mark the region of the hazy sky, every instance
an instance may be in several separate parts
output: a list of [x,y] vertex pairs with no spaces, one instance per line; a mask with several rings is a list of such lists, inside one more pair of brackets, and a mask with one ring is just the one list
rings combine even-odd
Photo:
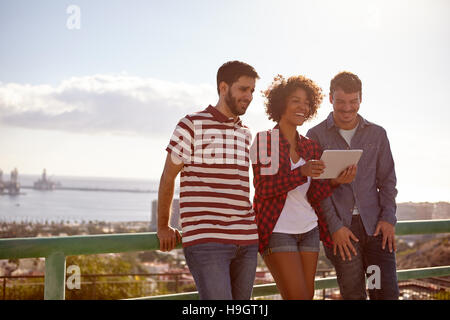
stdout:
[[[260,75],[253,101],[243,120],[255,133],[273,126],[265,114],[260,91],[266,88],[276,74],[287,76],[302,74],[314,80],[328,93],[330,79],[339,71],[348,70],[358,74],[363,82],[363,100],[360,111],[361,115],[387,129],[395,161],[398,181],[398,201],[450,201],[449,133],[450,51],[450,1],[213,1],[77,1],[34,1],[0,0],[0,167],[7,177],[16,166],[20,173],[40,174],[45,167],[50,176],[103,176],[159,179],[166,154],[164,149],[177,122],[185,114],[197,111],[217,102],[216,71],[225,61],[237,59],[252,64]],[[298,129],[302,134],[326,117],[331,110],[327,95],[316,118]],[[78,30],[75,11],[68,10],[72,4],[80,10]]]

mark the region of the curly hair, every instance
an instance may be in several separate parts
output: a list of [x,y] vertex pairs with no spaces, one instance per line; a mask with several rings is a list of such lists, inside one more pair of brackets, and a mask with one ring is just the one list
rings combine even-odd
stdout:
[[267,90],[261,92],[266,99],[265,104],[265,110],[269,117],[269,119],[278,123],[285,111],[287,106],[287,99],[292,93],[298,89],[302,89],[306,92],[309,102],[310,109],[306,121],[312,118],[316,115],[324,96],[320,87],[316,83],[302,75],[297,76],[293,76],[286,80],[283,76],[279,74],[274,79],[272,83]]

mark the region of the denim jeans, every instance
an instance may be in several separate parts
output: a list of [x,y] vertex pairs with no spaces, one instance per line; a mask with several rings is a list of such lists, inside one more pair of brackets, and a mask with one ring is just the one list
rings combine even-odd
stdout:
[[212,243],[206,243],[189,246],[183,249],[186,261],[190,271],[194,278],[199,294],[200,300],[247,300],[251,298],[252,291],[256,272],[258,245],[241,246],[232,244]]
[[320,252],[320,237],[318,225],[311,230],[301,234],[289,234],[285,233],[273,232],[270,236],[268,245],[265,249],[262,255],[264,257],[272,253],[279,252]]
[[389,252],[389,248],[387,242],[384,251],[382,248],[382,236],[381,232],[377,237],[367,235],[359,215],[354,215],[352,219],[350,230],[359,240],[359,242],[351,241],[357,252],[357,257],[352,254],[352,260],[348,261],[348,256],[343,262],[338,247],[336,257],[333,253],[333,248],[329,248],[325,247],[325,253],[336,269],[337,279],[342,297],[346,300],[367,300],[365,274],[372,280],[375,273],[369,266],[375,266],[379,268],[379,287],[371,281],[373,289],[369,289],[369,295],[371,300],[397,300],[399,295],[399,291],[396,272],[396,267],[395,252]]

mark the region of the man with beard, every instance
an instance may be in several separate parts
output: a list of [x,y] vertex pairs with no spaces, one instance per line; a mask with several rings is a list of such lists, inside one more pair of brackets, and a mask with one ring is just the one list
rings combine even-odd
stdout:
[[322,149],[363,149],[363,153],[358,165],[357,175],[353,182],[341,185],[334,190],[332,196],[322,201],[321,205],[333,242],[332,247],[325,246],[325,252],[335,268],[342,298],[350,300],[367,299],[365,276],[380,280],[369,284],[369,295],[372,300],[386,299],[393,300],[398,299],[399,292],[396,273],[395,246],[396,205],[395,198],[397,194],[394,163],[386,131],[380,126],[366,120],[358,113],[362,99],[362,84],[357,75],[349,72],[341,72],[331,80],[329,98],[333,108],[327,119],[308,131],[307,136],[320,143]]
[[[230,61],[220,67],[217,74],[218,103],[214,106],[209,105],[205,110],[185,116],[180,120],[166,149],[168,153],[160,182],[158,197],[158,235],[161,251],[171,251],[181,240],[187,264],[193,276],[201,299],[239,299],[250,299],[256,270],[258,236],[253,209],[249,197],[249,147],[252,139],[248,128],[243,125],[239,117],[245,113],[252,99],[256,81],[259,77],[253,67],[240,61]],[[180,171],[180,215],[183,234],[169,225],[175,179]]]

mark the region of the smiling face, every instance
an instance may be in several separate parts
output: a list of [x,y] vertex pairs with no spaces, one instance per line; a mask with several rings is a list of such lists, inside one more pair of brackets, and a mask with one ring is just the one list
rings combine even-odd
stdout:
[[256,79],[246,76],[241,76],[239,79],[230,86],[227,86],[225,82],[221,83],[226,86],[224,100],[230,112],[235,116],[244,115],[253,97],[253,93],[255,89],[255,85]]
[[330,101],[333,105],[333,117],[336,125],[340,128],[346,130],[350,130],[356,127],[358,123],[358,113],[360,106],[361,100],[359,92],[350,93],[346,93],[341,89],[337,88],[332,95],[330,93]]
[[287,97],[286,102],[286,108],[283,114],[281,115],[280,124],[281,125],[301,126],[304,122],[309,116],[310,110],[310,102],[307,94],[304,89],[296,89],[292,94]]

